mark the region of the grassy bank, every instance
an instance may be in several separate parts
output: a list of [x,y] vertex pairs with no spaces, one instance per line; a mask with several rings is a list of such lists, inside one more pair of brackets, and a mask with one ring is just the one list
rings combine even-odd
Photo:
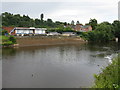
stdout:
[[95,86],[94,84],[93,88],[120,88],[120,79],[119,81],[120,77],[120,73],[119,75],[120,69],[120,63],[119,65],[120,59],[120,52],[119,55],[115,58],[113,60],[112,64],[111,64],[104,69],[103,69],[102,73],[98,74],[100,75],[95,75]]

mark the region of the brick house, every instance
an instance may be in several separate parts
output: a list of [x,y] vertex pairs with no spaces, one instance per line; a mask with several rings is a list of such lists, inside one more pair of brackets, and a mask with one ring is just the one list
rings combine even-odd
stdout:
[[92,31],[92,27],[89,25],[84,25],[84,26],[81,24],[76,24],[74,28],[75,31],[79,31],[83,32]]

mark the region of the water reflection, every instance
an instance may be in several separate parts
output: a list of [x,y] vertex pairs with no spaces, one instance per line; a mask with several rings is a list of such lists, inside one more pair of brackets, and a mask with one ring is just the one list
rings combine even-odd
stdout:
[[32,47],[11,48],[3,48],[3,87],[6,88],[54,88],[73,88],[86,87],[90,87],[93,83],[94,80],[93,75],[95,73],[99,73],[101,67],[106,66],[107,66],[108,62],[104,57],[104,56],[114,52],[108,52],[110,51],[114,51],[118,50],[119,47],[115,47],[113,46],[117,46],[115,42],[114,44],[106,44],[102,45],[90,44],[82,44],[64,45],[60,45]]

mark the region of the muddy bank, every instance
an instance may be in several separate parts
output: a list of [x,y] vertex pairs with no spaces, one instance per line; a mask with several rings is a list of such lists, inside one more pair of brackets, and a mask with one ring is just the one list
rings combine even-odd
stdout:
[[36,37],[38,36],[35,37],[16,37],[17,43],[16,47],[17,46],[21,46],[19,47],[28,46],[34,46],[45,45],[49,45],[64,44],[74,44],[77,43],[75,44],[80,43],[85,43],[85,42],[82,38],[78,37],[54,37],[56,36],[52,37],[48,36],[50,37],[40,36]]

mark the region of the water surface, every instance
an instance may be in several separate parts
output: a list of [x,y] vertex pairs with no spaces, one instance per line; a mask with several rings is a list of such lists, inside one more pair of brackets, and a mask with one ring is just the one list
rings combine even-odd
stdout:
[[103,68],[108,65],[109,62],[108,59],[104,58],[105,56],[110,55],[117,52],[118,48],[119,48],[117,43],[112,43],[108,44],[102,44],[104,45],[98,44],[99,45],[91,44],[74,44],[62,45],[58,45],[31,47],[10,48],[3,48],[3,62],[2,60],[3,68],[3,88],[74,88],[87,87],[91,87],[94,83],[94,74],[97,74],[101,72],[101,68]]

